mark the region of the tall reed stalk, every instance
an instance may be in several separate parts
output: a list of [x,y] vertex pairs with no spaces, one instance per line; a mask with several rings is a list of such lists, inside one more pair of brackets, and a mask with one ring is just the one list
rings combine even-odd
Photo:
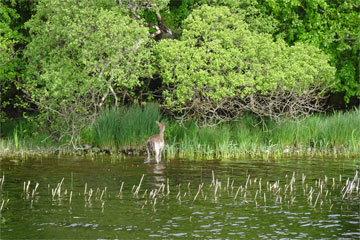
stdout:
[[99,146],[113,149],[144,144],[145,139],[158,131],[155,122],[161,119],[160,109],[155,104],[148,104],[142,107],[135,105],[128,107],[123,107],[107,109],[102,112],[96,120],[94,127],[94,134],[93,143]]
[[15,128],[13,134],[13,136],[15,148],[17,151],[19,148],[19,144],[18,133],[17,128]]

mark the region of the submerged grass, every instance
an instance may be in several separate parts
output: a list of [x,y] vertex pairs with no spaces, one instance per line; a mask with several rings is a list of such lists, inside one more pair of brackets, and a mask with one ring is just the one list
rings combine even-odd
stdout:
[[[343,157],[360,156],[360,110],[355,110],[348,112],[335,112],[327,115],[323,114],[313,115],[298,121],[278,123],[271,121],[262,122],[253,115],[248,114],[233,122],[210,127],[199,127],[196,121],[187,122],[182,125],[170,119],[164,120],[158,106],[153,104],[149,104],[142,106],[134,106],[106,109],[98,117],[94,125],[86,128],[83,133],[82,139],[88,144],[101,149],[108,149],[114,152],[130,150],[139,154],[144,151],[147,138],[159,131],[155,121],[168,121],[165,133],[166,148],[165,155],[169,158],[177,157],[199,159],[229,158],[252,157],[276,158],[288,155],[297,156],[313,156],[319,157],[324,156]],[[40,134],[28,134],[29,125],[19,122],[13,125],[12,130],[7,129],[0,141],[0,149],[11,149],[15,151],[30,149],[57,148],[57,143]]]
[[[341,173],[339,178],[328,178],[326,175],[317,179],[314,181],[303,173],[300,175],[294,171],[291,178],[286,175],[284,179],[279,179],[275,181],[270,181],[247,174],[246,178],[246,182],[243,186],[243,179],[231,179],[227,176],[227,185],[225,179],[217,178],[215,172],[212,170],[212,180],[209,179],[202,182],[197,187],[195,182],[188,182],[187,186],[184,184],[170,185],[169,182],[175,182],[168,178],[160,183],[160,182],[153,188],[147,189],[143,182],[146,182],[145,174],[142,175],[138,185],[133,185],[130,193],[130,185],[122,181],[121,185],[116,186],[116,190],[106,187],[91,188],[86,181],[83,190],[78,187],[73,190],[71,179],[71,190],[68,192],[68,186],[64,177],[56,184],[47,183],[47,190],[38,183],[31,189],[33,185],[30,180],[24,181],[22,197],[23,201],[30,201],[30,208],[33,208],[34,199],[38,202],[40,198],[43,199],[46,194],[40,194],[46,190],[48,195],[45,199],[53,202],[68,202],[71,209],[72,199],[73,195],[75,205],[79,203],[86,208],[92,208],[104,210],[106,199],[121,199],[123,202],[136,200],[137,204],[142,209],[147,206],[156,212],[156,204],[164,206],[164,201],[169,201],[174,200],[185,204],[187,203],[194,207],[194,203],[203,204],[208,202],[215,203],[220,203],[224,201],[229,205],[229,200],[238,206],[270,207],[275,206],[296,206],[299,201],[302,206],[306,205],[313,209],[322,209],[325,207],[331,210],[334,204],[341,206],[356,204],[359,200],[359,174],[357,169],[353,177],[348,177],[346,181],[342,181]],[[0,180],[0,201],[2,200],[0,207],[0,217],[4,206],[9,200],[2,199],[6,194],[1,195],[5,178],[4,174]],[[50,193],[50,185],[57,187],[51,189],[51,196]],[[63,203],[58,206],[64,207]]]

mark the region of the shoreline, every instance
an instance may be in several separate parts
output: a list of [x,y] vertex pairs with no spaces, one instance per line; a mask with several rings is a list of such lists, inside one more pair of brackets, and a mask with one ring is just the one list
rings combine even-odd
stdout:
[[296,157],[360,157],[360,109],[345,113],[337,112],[327,115],[320,114],[310,116],[301,120],[278,123],[274,121],[260,122],[256,116],[248,114],[237,120],[213,126],[200,126],[196,121],[180,124],[174,120],[161,115],[159,108],[133,106],[125,109],[113,109],[100,114],[95,124],[85,127],[78,137],[75,145],[71,138],[54,138],[50,137],[49,129],[42,128],[34,122],[27,121],[26,119],[10,120],[2,126],[3,131],[0,140],[0,155],[29,153],[37,155],[44,153],[49,154],[84,155],[105,155],[146,156],[146,142],[149,137],[160,132],[155,123],[155,121],[163,121],[168,123],[164,134],[165,146],[163,157],[168,158],[212,159],[271,158]]
[[[199,149],[192,151],[181,150],[180,148],[176,149],[172,146],[164,148],[163,157],[165,160],[177,159],[206,160],[223,160],[225,161],[231,159],[237,160],[248,159],[273,159],[296,158],[306,158],[310,159],[327,158],[337,159],[348,158],[360,158],[360,152],[341,150],[334,148],[323,149],[307,148],[305,152],[302,148],[286,148],[282,151],[279,149],[272,151],[261,146],[260,146],[254,151],[247,150],[243,151],[239,149],[234,148],[233,151],[225,152],[221,152],[216,149],[212,149],[208,146],[204,146],[208,151],[203,151]],[[5,157],[17,157],[50,156],[87,157],[101,157],[105,156],[122,158],[133,157],[146,158],[146,152],[145,148],[138,147],[131,147],[121,148],[117,150],[103,149],[96,147],[75,150],[70,148],[36,149],[22,149],[16,150],[13,148],[0,148],[0,158]],[[172,151],[168,151],[170,147]]]

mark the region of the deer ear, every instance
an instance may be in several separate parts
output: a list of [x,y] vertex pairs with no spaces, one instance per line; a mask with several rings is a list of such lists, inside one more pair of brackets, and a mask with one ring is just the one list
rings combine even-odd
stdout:
[[156,123],[157,125],[161,125],[160,124],[157,120]]

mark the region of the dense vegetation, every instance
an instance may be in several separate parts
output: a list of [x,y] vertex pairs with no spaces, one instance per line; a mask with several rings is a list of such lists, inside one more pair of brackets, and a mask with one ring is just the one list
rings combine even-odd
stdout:
[[[119,1],[111,0],[40,0],[30,1],[0,0],[0,37],[1,131],[3,147],[17,149],[21,146],[30,150],[31,141],[36,146],[43,145],[58,148],[65,145],[78,150],[87,145],[114,150],[142,145],[148,135],[156,132],[154,121],[166,118],[170,123],[168,130],[169,152],[178,153],[186,149],[194,152],[223,153],[221,146],[233,147],[231,154],[262,152],[274,145],[279,152],[307,151],[314,148],[341,151],[358,152],[359,130],[354,123],[359,121],[359,111],[346,114],[336,113],[332,116],[316,115],[308,119],[303,117],[325,110],[327,96],[336,93],[344,94],[343,102],[348,102],[351,98],[360,100],[359,59],[359,3],[354,0],[337,1],[323,0],[316,1],[296,0],[291,1],[269,0],[184,0]],[[347,137],[335,139],[333,134],[323,137],[328,132],[348,124],[347,118],[354,122],[349,122]],[[299,137],[301,127],[306,133],[307,137]],[[275,132],[282,133],[282,137],[274,136]],[[305,131],[311,125],[313,130]]]
[[[148,136],[158,132],[155,121],[159,120],[168,122],[165,133],[165,139],[167,146],[165,152],[168,157],[186,157],[203,159],[251,157],[258,157],[309,156],[320,157],[324,156],[345,157],[360,156],[360,110],[344,113],[318,114],[296,121],[284,122],[280,124],[270,120],[262,123],[252,114],[248,114],[234,121],[213,126],[200,127],[196,121],[188,121],[182,125],[170,118],[163,116],[156,105],[149,104],[143,107],[136,106],[116,108],[104,110],[98,117],[93,125],[86,128],[82,131],[81,136],[84,148],[74,152],[95,154],[101,153],[132,154],[145,154],[145,144]],[[61,152],[66,153],[75,151],[62,146],[67,141],[57,142],[48,137],[46,129],[35,131],[36,125],[32,122],[25,120],[9,121],[3,125],[4,133],[7,137],[0,140],[0,153],[22,152],[47,153]]]

